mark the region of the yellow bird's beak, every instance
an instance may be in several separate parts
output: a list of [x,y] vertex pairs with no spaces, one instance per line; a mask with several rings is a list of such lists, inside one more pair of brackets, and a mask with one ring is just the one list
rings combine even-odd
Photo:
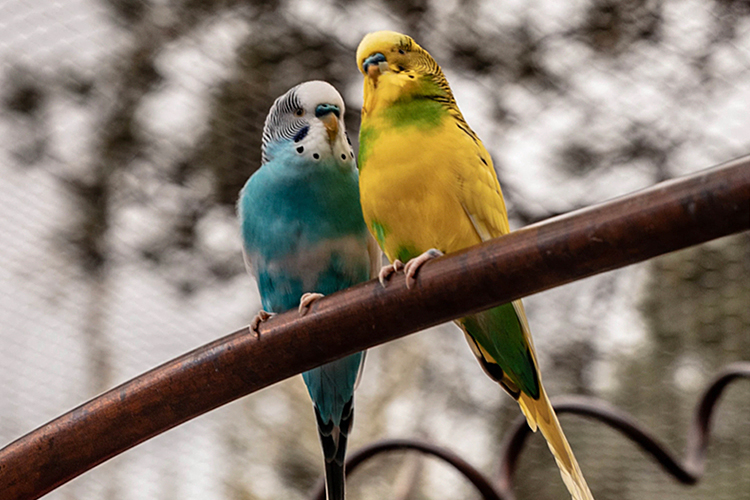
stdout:
[[381,53],[374,53],[366,58],[363,62],[362,67],[365,74],[377,82],[378,77],[389,69],[385,56]]

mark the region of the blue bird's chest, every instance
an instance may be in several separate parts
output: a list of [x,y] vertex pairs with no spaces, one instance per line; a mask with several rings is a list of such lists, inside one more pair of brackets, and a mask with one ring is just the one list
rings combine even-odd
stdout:
[[367,251],[359,237],[349,237],[336,240],[323,241],[316,245],[302,245],[297,252],[267,260],[259,259],[256,268],[257,280],[264,308],[270,311],[280,312],[297,307],[301,295],[307,292],[315,292],[327,295],[369,279],[369,271]]
[[264,309],[279,312],[296,307],[302,294],[308,292],[329,294],[365,280],[369,278],[369,260],[366,243],[366,231],[359,204],[356,175],[320,176],[296,179],[265,178],[259,170],[244,188],[239,205],[243,242],[250,266],[257,279]]

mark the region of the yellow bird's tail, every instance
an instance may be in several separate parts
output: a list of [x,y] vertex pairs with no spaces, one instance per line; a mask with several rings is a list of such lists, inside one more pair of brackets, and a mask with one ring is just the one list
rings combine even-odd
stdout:
[[539,399],[536,400],[521,392],[517,400],[520,407],[531,429],[535,432],[539,428],[556,460],[563,480],[573,499],[578,500],[594,500],[570,446],[565,436],[558,420],[544,389],[540,386],[541,391]]

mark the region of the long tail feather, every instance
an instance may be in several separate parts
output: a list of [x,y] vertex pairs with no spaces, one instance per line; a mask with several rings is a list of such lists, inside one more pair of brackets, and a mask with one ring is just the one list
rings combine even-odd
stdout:
[[327,500],[345,500],[345,459],[348,437],[353,421],[353,414],[352,399],[344,407],[344,413],[339,426],[335,426],[332,421],[323,422],[316,406],[315,413],[318,424],[318,429],[324,457]]
[[325,464],[326,491],[328,500],[345,500],[345,485],[344,466],[334,461],[324,463]]
[[[539,428],[555,458],[563,480],[573,500],[594,500],[591,493],[544,389],[538,369],[526,317],[521,301],[514,301],[513,307],[528,349],[528,356],[523,359],[531,360],[528,369],[533,370],[533,377],[526,377],[526,385],[534,388],[534,393],[538,394],[538,399],[524,391],[519,382],[525,382],[517,373],[515,377],[509,376],[490,353],[469,331],[470,324],[466,318],[456,321],[465,333],[470,347],[488,376],[499,383],[518,403],[527,420],[529,427],[535,432]],[[495,310],[484,316],[476,315],[467,319],[476,318],[474,328],[478,326],[492,327],[492,321],[498,322],[498,317],[491,317],[492,312],[502,313],[506,311]],[[476,334],[483,334],[482,329],[477,329]],[[498,347],[491,343],[491,347]]]
[[592,494],[582,474],[581,470],[561,427],[557,417],[545,392],[542,387],[540,398],[536,400],[521,392],[517,401],[529,424],[530,428],[534,431],[539,428],[555,458],[563,480],[569,492],[574,500],[593,500]]

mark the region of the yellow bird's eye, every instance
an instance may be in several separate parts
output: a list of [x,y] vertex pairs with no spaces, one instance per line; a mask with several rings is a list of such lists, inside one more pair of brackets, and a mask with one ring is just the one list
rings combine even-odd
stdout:
[[405,51],[402,49],[400,49],[398,50],[399,54],[404,55],[405,55]]

